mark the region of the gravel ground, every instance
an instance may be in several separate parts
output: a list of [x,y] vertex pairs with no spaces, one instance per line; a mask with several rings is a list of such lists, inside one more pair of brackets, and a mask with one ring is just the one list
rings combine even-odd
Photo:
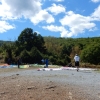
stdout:
[[6,69],[0,69],[0,100],[100,100],[100,73],[96,71],[81,71],[77,72],[76,70],[71,70],[47,71],[37,71],[37,69],[31,69],[33,68],[25,69],[10,68]]

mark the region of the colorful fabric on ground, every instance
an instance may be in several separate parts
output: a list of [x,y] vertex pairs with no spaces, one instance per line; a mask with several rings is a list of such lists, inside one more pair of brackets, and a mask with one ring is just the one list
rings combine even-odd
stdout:
[[[50,71],[63,70],[76,70],[78,68],[68,67],[63,67],[59,68],[38,68],[37,71]],[[90,71],[95,70],[97,69],[85,68],[79,68],[79,70],[83,70]]]
[[13,65],[3,64],[4,65],[0,65],[0,68],[10,68],[17,67],[17,65]]
[[29,65],[20,65],[20,68],[29,68]]

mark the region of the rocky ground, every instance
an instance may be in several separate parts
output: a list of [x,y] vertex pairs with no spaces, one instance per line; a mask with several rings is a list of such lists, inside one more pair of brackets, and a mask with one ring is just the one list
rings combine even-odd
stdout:
[[1,68],[0,71],[0,100],[100,100],[100,73],[99,73],[95,71],[81,71],[77,72],[76,70],[68,70],[50,71],[37,71],[37,69],[27,68],[29,69],[23,69],[11,68],[5,69]]

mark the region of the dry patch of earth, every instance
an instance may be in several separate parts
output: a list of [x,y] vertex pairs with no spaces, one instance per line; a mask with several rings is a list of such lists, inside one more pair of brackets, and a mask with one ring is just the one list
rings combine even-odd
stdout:
[[[97,92],[97,95],[94,95],[90,94],[94,92],[90,92],[95,89],[89,89],[89,92],[87,92],[89,87],[81,87],[80,82],[80,84],[74,84],[74,81],[82,82],[79,78],[82,79],[82,76],[79,76],[86,73],[74,71],[38,71],[35,69],[30,68],[28,69],[20,69],[14,68],[2,69],[1,67],[0,72],[0,100],[99,100],[100,98],[100,92],[96,91],[95,92]],[[86,74],[91,74],[92,73],[88,73]],[[73,78],[73,82],[72,79],[69,78]],[[78,76],[80,77],[77,78],[77,76]],[[83,79],[85,79],[84,76]],[[96,86],[94,85],[93,85],[94,87]],[[99,85],[100,87],[100,84]]]

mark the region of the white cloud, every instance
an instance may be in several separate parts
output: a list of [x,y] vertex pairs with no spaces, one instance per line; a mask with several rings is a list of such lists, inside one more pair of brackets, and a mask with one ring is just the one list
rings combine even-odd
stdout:
[[0,21],[1,19],[0,24],[0,31],[1,33],[6,32],[6,31],[14,28],[15,27],[4,21],[15,19],[18,19],[22,17],[26,18],[30,18],[29,19],[33,16],[37,14],[41,9],[41,5],[40,0],[0,0]]
[[46,30],[48,30],[54,32],[60,32],[61,36],[61,37],[65,37],[66,33],[68,38],[69,37],[71,37],[70,34],[67,34],[69,32],[62,26],[59,26],[49,25],[47,26],[43,26],[42,28]]
[[52,15],[50,14],[45,10],[41,10],[40,12],[33,17],[30,18],[33,23],[36,24],[37,24],[42,21],[46,21],[47,23],[51,23],[55,21]]
[[[66,10],[66,9],[63,5],[59,4],[52,4],[52,6],[47,8],[48,9],[42,9],[42,1],[46,1],[44,0],[0,0],[0,32],[5,32],[10,29],[12,29],[15,27],[4,21],[4,20],[8,21],[6,20],[18,19],[22,18],[29,19],[33,24],[37,24],[41,22],[45,22],[50,24],[51,23],[55,22],[55,20],[53,16],[48,12],[50,12],[56,15],[60,13],[66,13],[66,15],[61,19],[59,21],[61,24],[61,26],[56,26],[52,25],[48,26],[44,26],[43,28],[48,30],[56,32],[60,32],[62,38],[63,37],[69,37],[77,35],[82,33],[86,31],[87,30],[92,31],[96,29],[96,23],[95,25],[94,21],[100,21],[100,15],[99,17],[100,11],[100,6],[98,6],[93,13],[89,16],[85,16],[78,14],[76,14],[72,11],[65,12],[67,11]],[[62,2],[65,0],[50,0],[53,1],[58,2]],[[99,2],[100,0],[92,0],[92,2]]]
[[40,32],[38,31],[34,31],[38,34],[40,34]]
[[96,3],[100,2],[100,0],[90,0],[95,3]]
[[[35,24],[37,24],[42,21],[46,21],[48,23],[54,22],[54,20],[53,16],[46,11],[47,10],[42,10],[41,6],[42,4],[40,1],[42,0],[20,0],[22,1],[18,0],[1,0],[2,4],[1,6],[0,4],[0,9],[1,7],[0,12],[1,12],[0,15],[3,20],[6,19],[6,20],[13,19],[18,19],[22,17],[27,18],[25,19],[29,19]],[[36,19],[36,21],[33,20]]]
[[50,1],[61,2],[65,1],[63,0],[48,0]]
[[71,11],[67,12],[67,13],[64,17],[64,18],[60,20],[60,21],[63,26],[67,26],[69,28],[69,32],[65,34],[65,36],[69,35],[72,36],[76,36],[81,33],[84,33],[86,30],[90,30],[88,31],[95,29],[96,26],[95,23],[92,22],[92,18],[89,16],[83,16],[79,14],[75,14],[74,12]]
[[99,16],[100,12],[100,4],[91,15],[93,18],[93,19],[98,21],[99,20],[100,22],[100,14]]
[[60,21],[62,25],[67,25],[71,27],[74,25],[77,25],[81,23],[86,23],[91,21],[91,17],[87,16],[88,17],[84,16],[80,15],[81,14],[76,14],[72,11],[67,12],[66,14]]
[[74,12],[71,11],[67,12],[65,16],[63,16],[65,17],[59,20],[61,24],[61,26],[56,26],[52,25],[48,26],[44,26],[43,28],[54,32],[60,32],[62,38],[63,37],[68,37],[77,36],[78,34],[82,34],[83,33],[87,30],[92,31],[96,30],[96,26],[95,23],[92,22],[93,19],[89,16],[83,16],[79,14],[75,14]]
[[49,26],[45,26],[41,27],[43,28],[50,31],[54,32],[58,32],[65,31],[65,28],[63,26],[59,26],[49,25],[51,26],[47,25]]
[[13,25],[11,25],[5,21],[0,21],[0,33],[6,32],[7,31],[11,29],[14,29],[16,27]]
[[41,9],[41,5],[40,0],[20,0],[22,1],[18,0],[1,0],[2,4],[1,6],[0,4],[0,8],[2,8],[2,13],[0,15],[2,18],[10,19],[15,18],[15,19],[19,18],[23,16],[26,18],[30,18],[28,17],[33,16],[38,13]]
[[53,0],[56,2],[63,2],[65,0]]
[[46,10],[51,12],[56,15],[63,12],[64,14],[66,10],[64,6],[60,4],[58,5],[57,5],[53,3],[51,7],[47,8]]
[[5,21],[10,20],[16,20],[22,18],[28,19],[34,24],[38,24],[40,22],[45,21],[47,23],[51,23],[55,21],[52,15],[47,12],[47,11],[42,9],[42,0],[0,0],[1,4],[0,5],[0,16],[1,20],[7,20]]

